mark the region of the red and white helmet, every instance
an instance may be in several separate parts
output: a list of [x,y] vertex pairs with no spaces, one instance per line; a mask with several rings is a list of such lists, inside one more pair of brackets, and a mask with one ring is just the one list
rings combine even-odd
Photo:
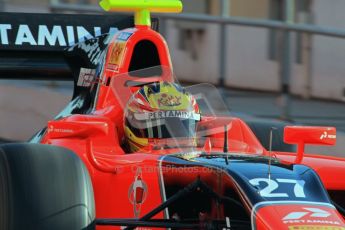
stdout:
[[183,141],[187,142],[182,145],[195,145],[196,127],[197,123],[201,118],[199,107],[194,97],[178,84],[167,82],[158,82],[144,86],[133,95],[130,99],[125,110],[124,124],[124,128],[127,147],[130,152],[141,151],[158,144],[170,147],[174,143],[178,140],[180,146]]

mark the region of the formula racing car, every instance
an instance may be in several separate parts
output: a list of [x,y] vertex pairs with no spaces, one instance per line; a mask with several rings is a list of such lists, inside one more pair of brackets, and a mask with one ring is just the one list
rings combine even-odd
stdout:
[[135,11],[134,27],[103,35],[80,42],[66,50],[66,57],[74,75],[74,94],[72,100],[61,113],[27,143],[4,144],[0,146],[0,229],[105,229],[287,229],[291,230],[304,229],[345,229],[345,159],[304,153],[305,144],[324,145],[334,145],[336,141],[336,130],[332,127],[288,126],[284,127],[284,142],[298,146],[294,153],[272,150],[274,129],[266,129],[265,134],[270,143],[266,149],[250,127],[242,119],[231,116],[228,108],[217,88],[209,84],[181,86],[174,74],[167,44],[161,35],[151,28],[150,12],[180,12],[183,4],[178,0],[103,0],[100,4],[106,11]]

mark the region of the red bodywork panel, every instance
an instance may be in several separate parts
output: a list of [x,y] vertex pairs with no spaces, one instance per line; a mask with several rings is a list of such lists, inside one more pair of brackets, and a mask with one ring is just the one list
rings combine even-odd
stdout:
[[304,152],[305,144],[320,145],[336,145],[336,129],[333,127],[318,127],[296,126],[287,126],[284,130],[284,142],[290,144],[297,144],[298,148],[297,155],[295,162],[299,164],[302,162]]
[[[307,203],[303,204],[283,203],[279,204],[265,203],[267,204],[262,203],[255,207],[252,213],[252,229],[279,229],[283,230],[306,229],[342,229],[341,226],[343,226],[344,222],[343,218],[337,212],[334,207],[331,207],[324,204],[309,204]],[[273,215],[276,218],[272,218]]]
[[[305,154],[305,155],[301,163],[308,166],[312,168],[317,172],[321,179],[324,185],[327,190],[345,190],[345,159],[329,156],[324,156],[309,154]],[[295,153],[276,153],[276,157],[283,160],[287,162],[294,162],[296,155]]]

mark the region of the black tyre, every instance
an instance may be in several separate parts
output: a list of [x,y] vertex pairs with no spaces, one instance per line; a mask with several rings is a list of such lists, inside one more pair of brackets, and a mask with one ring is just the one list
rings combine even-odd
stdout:
[[283,139],[284,131],[284,127],[291,124],[286,122],[280,121],[268,120],[251,118],[249,118],[244,119],[247,124],[251,129],[261,143],[267,150],[269,149],[270,131],[273,126],[277,129],[273,131],[272,146],[272,151],[289,152],[296,152],[296,147],[297,146],[284,143]]
[[25,143],[27,144],[10,144],[0,145],[0,229],[3,230],[37,230],[41,229],[60,230],[94,229],[95,210],[94,205],[94,200],[92,187],[88,172],[81,160],[72,152],[63,148],[53,146]]

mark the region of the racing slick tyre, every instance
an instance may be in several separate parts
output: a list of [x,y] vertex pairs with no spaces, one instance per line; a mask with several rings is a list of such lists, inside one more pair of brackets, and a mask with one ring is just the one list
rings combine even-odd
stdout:
[[90,178],[87,170],[83,163],[74,153],[69,150],[59,147],[47,145],[31,144],[26,143],[24,144],[6,144],[0,145],[0,230],[41,230],[39,229],[61,230],[83,229],[87,230],[94,229],[95,212],[93,192]]
[[275,121],[260,119],[244,119],[247,124],[251,129],[261,143],[265,149],[269,150],[270,131],[272,127],[276,128],[277,129],[273,131],[272,146],[272,151],[287,152],[296,152],[296,147],[297,146],[284,143],[283,139],[284,133],[284,127],[292,124],[287,122],[279,121]]

